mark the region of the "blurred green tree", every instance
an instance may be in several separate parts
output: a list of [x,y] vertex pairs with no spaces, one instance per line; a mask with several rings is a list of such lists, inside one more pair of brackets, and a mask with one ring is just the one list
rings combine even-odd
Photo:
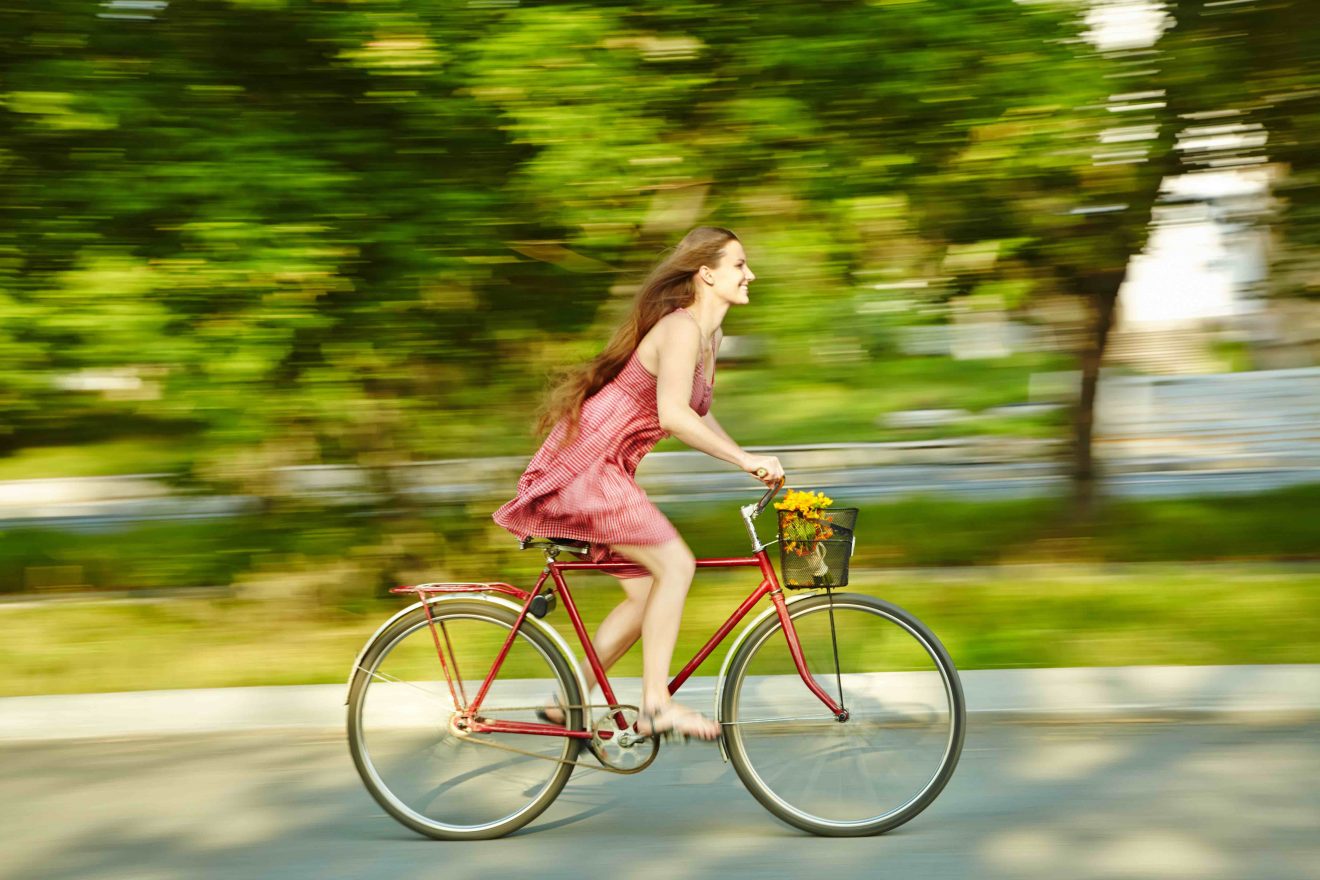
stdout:
[[[389,468],[414,459],[481,453],[493,415],[522,418],[551,366],[592,354],[645,264],[693,223],[734,225],[752,247],[758,308],[732,316],[730,332],[759,332],[776,342],[770,358],[785,371],[830,369],[885,352],[876,303],[907,309],[926,301],[1020,305],[1039,295],[1080,295],[1091,316],[1079,352],[1083,378],[1074,426],[1073,473],[1084,508],[1094,489],[1090,418],[1098,370],[1127,263],[1143,246],[1162,179],[1181,170],[1175,141],[1194,113],[1242,112],[1271,132],[1264,156],[1284,167],[1280,283],[1314,293],[1319,229],[1315,4],[1298,0],[1228,5],[1176,0],[1169,9],[1177,26],[1157,45],[1101,51],[1085,40],[1077,4],[1000,0],[707,4],[690,1],[433,5],[392,0],[206,0],[155,4],[51,0],[36,7],[0,7],[0,448],[142,425],[172,425],[205,438],[195,474],[206,483],[277,497],[276,466],[341,462],[365,467],[390,512],[411,516]],[[100,382],[130,389],[102,399],[77,390]]]

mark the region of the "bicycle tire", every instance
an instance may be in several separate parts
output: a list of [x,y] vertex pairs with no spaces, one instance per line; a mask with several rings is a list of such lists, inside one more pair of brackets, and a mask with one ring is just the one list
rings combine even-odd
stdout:
[[[356,768],[370,794],[394,819],[420,834],[442,840],[492,839],[506,835],[534,820],[556,799],[571,775],[582,741],[574,738],[503,734],[463,734],[448,724],[455,711],[425,611],[419,605],[373,639],[352,675],[348,703],[348,742]],[[569,729],[583,728],[580,687],[569,661],[551,638],[532,626],[523,625],[482,706],[482,714],[506,720],[529,720],[548,697],[556,694],[569,709]],[[437,627],[444,623],[468,699],[474,696],[517,618],[516,612],[478,599],[432,601],[430,608]],[[537,751],[539,758],[508,751],[501,746]]]
[[[752,795],[775,816],[796,827],[821,836],[845,837],[881,834],[908,822],[931,804],[951,778],[959,758],[965,733],[965,704],[957,671],[943,646],[928,628],[903,609],[873,597],[855,594],[818,595],[788,605],[812,678],[851,712],[848,720],[840,723],[804,684],[792,663],[778,614],[753,625],[731,659],[719,707],[728,753],[737,774]],[[829,634],[831,613],[837,633],[837,649]]]

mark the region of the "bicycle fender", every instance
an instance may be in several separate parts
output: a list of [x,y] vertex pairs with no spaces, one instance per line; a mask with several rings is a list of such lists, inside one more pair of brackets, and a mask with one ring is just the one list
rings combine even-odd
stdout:
[[[589,698],[584,674],[576,656],[562,635],[555,629],[529,613],[524,619],[523,625],[535,628],[552,640],[568,661],[585,700]],[[345,706],[349,701],[353,679],[372,644],[390,627],[405,616],[422,607],[424,601],[419,601],[404,608],[385,621],[365,643],[355,659],[349,673],[346,691]],[[478,600],[505,607],[516,615],[522,611],[522,606],[504,598],[482,593],[463,593],[465,594],[442,595],[423,600],[433,606],[445,602]]]
[[[719,718],[727,670],[738,650],[750,635],[753,630],[767,618],[777,614],[777,608],[772,604],[749,622],[742,628],[725,654],[717,677],[714,700],[714,718]],[[785,602],[789,606],[824,594],[813,592],[788,597]],[[722,759],[728,764],[729,759],[723,737],[718,740]]]

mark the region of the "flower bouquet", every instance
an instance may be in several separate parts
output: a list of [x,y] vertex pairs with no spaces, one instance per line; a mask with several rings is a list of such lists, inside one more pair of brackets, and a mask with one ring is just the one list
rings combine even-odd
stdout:
[[790,490],[782,501],[774,504],[779,516],[779,534],[781,565],[785,587],[828,587],[841,586],[847,583],[848,564],[853,548],[853,533],[857,512],[856,508],[832,508],[833,500],[819,492]]

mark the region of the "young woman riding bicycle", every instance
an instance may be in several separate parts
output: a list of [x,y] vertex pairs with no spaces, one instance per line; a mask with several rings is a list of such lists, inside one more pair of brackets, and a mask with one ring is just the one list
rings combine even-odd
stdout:
[[[633,477],[640,459],[668,434],[698,450],[736,466],[770,485],[783,479],[783,469],[777,457],[746,453],[721,427],[710,411],[722,322],[730,307],[749,303],[749,285],[755,278],[740,240],[727,229],[698,226],[656,266],[642,286],[631,311],[600,356],[568,376],[552,391],[537,427],[550,433],[518,482],[517,496],[494,513],[494,520],[520,538],[531,535],[591,542],[595,560],[618,558],[635,564],[616,573],[627,597],[601,622],[592,642],[606,670],[641,637],[643,654],[643,690],[637,732],[648,735],[671,731],[704,739],[717,739],[721,728],[714,721],[671,700],[668,688],[670,665],[687,593],[695,571],[693,554],[666,517],[648,499]],[[545,716],[557,723],[564,718],[563,709],[549,705]],[[589,688],[597,684],[587,672]]]

